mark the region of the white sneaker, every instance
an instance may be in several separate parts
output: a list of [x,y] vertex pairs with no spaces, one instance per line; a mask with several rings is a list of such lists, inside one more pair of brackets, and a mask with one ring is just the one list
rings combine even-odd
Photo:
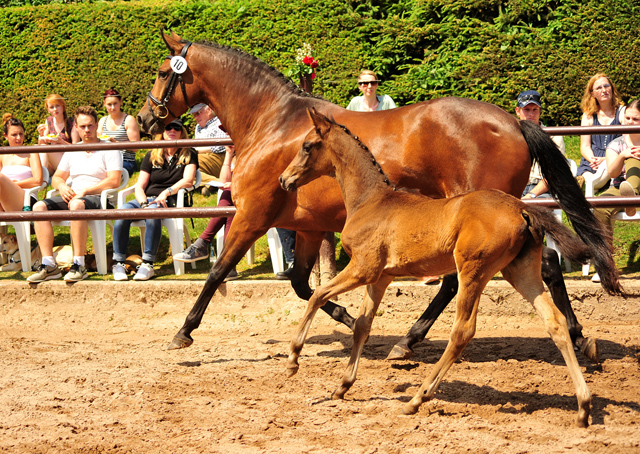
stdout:
[[595,273],[591,280],[595,283],[600,283],[601,281],[598,273]]
[[115,281],[126,281],[128,280],[128,276],[127,271],[123,264],[121,263],[117,263],[113,265],[112,269],[113,273],[113,277]]
[[144,281],[148,280],[153,277],[155,273],[152,265],[147,263],[142,263],[138,268],[133,280],[138,281]]

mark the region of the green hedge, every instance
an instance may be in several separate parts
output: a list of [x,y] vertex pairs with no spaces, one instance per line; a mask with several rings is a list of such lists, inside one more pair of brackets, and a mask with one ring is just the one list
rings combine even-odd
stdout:
[[[332,0],[173,0],[164,2],[150,0],[125,2],[52,3],[47,5],[0,8],[0,112],[11,111],[25,122],[29,141],[35,140],[35,126],[46,117],[42,99],[52,91],[66,96],[71,112],[78,105],[91,104],[102,110],[101,93],[112,85],[124,94],[126,111],[136,113],[143,103],[166,50],[158,35],[161,28],[174,30],[186,39],[213,41],[248,51],[285,73],[293,62],[296,48],[309,41],[320,63],[314,91],[343,106],[357,93],[354,76],[364,67],[377,71],[384,82],[380,90],[391,95],[401,105],[442,96],[461,96],[488,101],[512,111],[517,92],[536,87],[546,100],[543,120],[548,124],[579,124],[579,103],[586,80],[598,70],[610,74],[625,100],[637,96],[640,85],[640,40],[638,36],[640,8],[636,0],[589,1],[505,0],[378,0],[356,1]],[[47,3],[35,0],[22,2],[29,4]]]

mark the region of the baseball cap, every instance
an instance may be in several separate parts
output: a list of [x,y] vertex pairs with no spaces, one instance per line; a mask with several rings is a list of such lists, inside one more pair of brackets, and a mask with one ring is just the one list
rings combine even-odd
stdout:
[[172,124],[179,125],[181,127],[183,127],[183,124],[180,118],[177,118],[171,121],[171,122],[167,124],[167,126]]
[[537,91],[533,90],[528,90],[519,94],[517,100],[517,107],[524,107],[529,104],[533,103],[540,107],[541,107],[541,96]]
[[199,111],[207,105],[203,103],[199,103],[192,107],[189,113],[192,114],[193,114]]

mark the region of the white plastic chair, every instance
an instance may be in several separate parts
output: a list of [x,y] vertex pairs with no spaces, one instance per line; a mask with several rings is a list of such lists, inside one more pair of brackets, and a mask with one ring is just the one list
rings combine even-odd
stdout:
[[[14,227],[20,253],[22,268],[23,273],[31,271],[32,264],[31,261],[31,231],[30,222],[26,221],[11,221],[9,222],[0,222],[0,226],[6,226],[10,225]],[[24,189],[24,197],[23,206],[30,206],[32,197],[38,199],[38,193],[43,190],[48,186],[49,173],[47,169],[43,167],[43,181],[41,185],[28,189]]]
[[[267,238],[274,274],[280,272],[284,271],[284,265],[283,250],[276,228],[270,228],[267,232]],[[224,227],[222,227],[216,235],[216,250],[220,253],[224,246]],[[247,252],[246,257],[248,265],[253,265],[255,262],[255,243]],[[212,182],[207,184],[219,188],[223,185]],[[218,190],[218,203],[222,194],[222,190]]]
[[[166,218],[162,220],[162,227],[166,228],[168,232],[172,254],[176,254],[182,251],[184,243],[187,242],[187,247],[191,245],[191,241],[188,230],[186,227],[186,218]],[[201,174],[199,168],[196,172],[196,177],[194,186],[187,188],[181,188],[177,193],[177,197],[176,208],[184,208],[184,198],[187,192],[191,192],[201,184]],[[118,202],[117,207],[120,208],[126,203],[126,197],[135,192],[135,186],[123,190],[118,193]],[[146,228],[146,222],[142,220],[132,222],[131,226],[140,228],[141,246],[143,251],[146,244],[144,244]],[[180,275],[184,274],[184,263],[173,260],[175,274]],[[192,269],[196,269],[196,263],[191,263]]]
[[[603,163],[594,174],[587,172],[584,174],[585,180],[585,197],[594,197],[597,190],[604,186],[607,181],[610,181],[610,177],[607,171],[606,163]],[[640,221],[640,212],[638,212],[633,216],[628,216],[623,210],[613,215],[611,219],[615,221]],[[590,263],[583,264],[582,273],[585,276],[589,276]]]
[[[106,247],[106,227],[108,224],[113,233],[113,221],[99,220],[88,220],[87,223],[92,236],[94,252],[96,258],[97,270],[100,275],[106,275],[108,266]],[[128,171],[122,170],[121,184],[116,188],[108,189],[101,192],[101,205],[102,209],[107,209],[109,201],[114,206],[119,191],[125,188],[129,181]],[[58,226],[70,226],[70,221],[53,221],[51,225]],[[60,193],[56,190],[52,190],[47,193],[47,199]]]
[[[555,242],[551,238],[547,236],[547,246],[556,251],[558,255],[560,263],[562,259],[561,254]],[[575,178],[577,171],[577,166],[576,162],[571,159],[566,158],[568,164],[571,170],[573,177]],[[563,212],[560,208],[552,210],[554,214],[561,223],[563,222],[562,214]],[[571,272],[571,265],[570,261],[565,258],[565,269],[567,272]]]

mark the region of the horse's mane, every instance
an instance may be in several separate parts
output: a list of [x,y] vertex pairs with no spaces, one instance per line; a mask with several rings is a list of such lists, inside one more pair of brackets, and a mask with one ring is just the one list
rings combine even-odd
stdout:
[[369,156],[371,161],[376,169],[383,177],[383,181],[388,185],[395,191],[397,190],[396,185],[392,184],[388,177],[385,173],[373,154],[370,150],[358,137],[351,133],[347,127],[336,122],[332,119],[328,118],[329,122],[336,126],[340,128],[348,135],[354,140],[355,140],[359,147],[363,149]]
[[[304,91],[289,78],[285,76],[279,71],[256,57],[240,49],[235,48],[208,41],[198,41],[195,43],[206,47],[210,47],[233,55],[235,61],[246,63],[253,67],[265,72],[271,76],[276,80],[280,82],[281,86],[287,88],[290,92],[299,96],[323,99],[322,97],[311,94]],[[186,44],[189,41],[181,40],[180,43]]]

